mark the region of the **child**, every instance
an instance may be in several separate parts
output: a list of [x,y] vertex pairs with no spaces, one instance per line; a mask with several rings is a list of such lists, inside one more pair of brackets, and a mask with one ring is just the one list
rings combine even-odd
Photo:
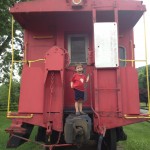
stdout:
[[77,64],[75,68],[76,73],[74,74],[72,79],[71,82],[71,88],[75,89],[74,90],[75,98],[75,107],[76,115],[79,115],[82,114],[80,115],[87,114],[82,111],[82,105],[84,98],[84,86],[85,82],[88,82],[89,80],[89,75],[86,77],[83,73],[83,68],[82,64]]

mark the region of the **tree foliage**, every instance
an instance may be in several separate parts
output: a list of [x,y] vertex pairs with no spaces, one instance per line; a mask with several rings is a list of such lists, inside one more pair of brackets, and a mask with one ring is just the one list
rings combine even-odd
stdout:
[[[11,63],[11,51],[10,53],[11,45],[11,39],[12,41],[11,33],[12,15],[10,14],[9,9],[11,7],[16,3],[19,2],[24,1],[26,0],[1,0],[0,3],[0,83],[3,83],[8,82],[9,78],[10,67]],[[15,54],[15,58],[16,60],[20,60],[22,56],[21,53],[22,48],[23,50],[23,37],[22,30],[19,24],[15,22],[14,25],[14,43],[15,47],[14,48]],[[18,72],[20,72],[20,70],[21,64],[15,64],[14,67],[14,69],[18,69]]]
[[[9,77],[11,64],[12,56],[11,50],[12,36],[11,26],[12,24],[12,16],[9,11],[10,6],[11,7],[13,7],[14,4],[19,2],[28,1],[26,0],[0,0],[0,103],[7,102],[8,97],[9,81]],[[14,60],[20,60],[22,59],[23,41],[23,35],[21,26],[16,22],[14,24],[14,31],[13,36],[14,36],[13,40],[14,48]],[[11,98],[11,102],[18,102],[20,90],[20,83],[14,78],[12,79]],[[17,75],[21,73],[22,64],[20,63],[14,63],[14,68],[13,77],[16,73]]]
[[[144,65],[143,67],[139,67],[138,70],[138,78],[139,84],[139,88],[142,88],[147,89],[147,77],[146,68]],[[150,82],[150,64],[148,67],[149,79]]]
[[[20,88],[20,84],[17,80],[13,80],[12,83],[11,94],[10,98],[11,96],[11,102],[13,103],[17,103],[19,99]],[[8,84],[4,84],[0,86],[0,103],[6,103],[8,98],[8,93],[9,87],[8,89],[9,85]]]
[[[17,0],[3,0],[5,1],[0,1],[0,21],[1,19],[0,24],[0,46],[1,44],[0,49],[0,54],[1,56],[2,52],[6,51],[7,48],[10,48],[10,45],[9,44],[11,40],[11,22],[12,18],[11,20],[12,17],[9,11],[9,8],[13,6],[14,4],[15,3],[19,1]],[[18,29],[19,30],[21,30],[21,27],[17,24],[15,24],[14,37],[17,38],[18,36],[15,31]]]
[[[138,68],[138,74],[139,88],[139,92],[140,100],[141,102],[145,102],[147,107],[148,102],[148,98],[147,83],[147,75],[146,66],[145,66],[143,67]],[[150,64],[148,67],[148,72],[149,82],[149,86],[150,84]]]

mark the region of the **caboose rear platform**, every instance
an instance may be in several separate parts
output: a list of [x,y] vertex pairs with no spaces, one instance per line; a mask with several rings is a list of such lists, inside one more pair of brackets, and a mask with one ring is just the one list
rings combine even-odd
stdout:
[[[140,108],[138,82],[138,77],[134,62],[134,47],[133,28],[145,11],[145,7],[140,1],[124,0],[46,0],[36,0],[29,2],[23,2],[15,4],[10,11],[16,20],[24,29],[24,62],[21,81],[21,86],[18,113],[9,113],[7,117],[12,119],[12,125],[6,130],[12,135],[8,142],[7,147],[18,147],[23,141],[17,137],[18,135],[28,139],[34,126],[40,126],[36,138],[37,141],[43,141],[46,143],[58,145],[79,144],[83,143],[93,137],[95,138],[100,135],[98,147],[100,150],[103,138],[107,141],[109,149],[113,150],[116,149],[116,142],[119,140],[125,140],[126,136],[122,130],[122,126],[144,121],[150,117],[149,114],[140,114]],[[81,116],[69,115],[74,113],[74,107],[73,92],[70,86],[70,80],[74,72],[74,65],[81,62],[84,66],[84,74],[90,74],[90,82],[86,85],[84,111],[88,114]],[[49,137],[51,137],[51,141],[48,141]],[[103,145],[102,149],[107,149]],[[56,140],[63,138],[62,141]]]

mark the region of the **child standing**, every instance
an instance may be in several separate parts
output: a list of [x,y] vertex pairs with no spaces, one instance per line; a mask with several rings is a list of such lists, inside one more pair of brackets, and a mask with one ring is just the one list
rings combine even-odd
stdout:
[[75,98],[75,107],[76,115],[79,115],[82,114],[80,115],[87,114],[82,111],[82,107],[84,98],[84,86],[85,82],[88,82],[89,80],[89,75],[86,77],[83,73],[83,68],[82,64],[77,64],[75,68],[76,73],[73,76],[71,82],[71,88],[75,89],[74,90]]

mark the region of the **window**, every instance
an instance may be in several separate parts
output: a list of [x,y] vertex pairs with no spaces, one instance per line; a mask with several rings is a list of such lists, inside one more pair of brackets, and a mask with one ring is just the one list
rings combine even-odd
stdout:
[[[120,59],[125,60],[126,60],[126,51],[124,47],[119,47],[119,51]],[[121,67],[126,66],[126,62],[124,61],[120,61],[120,66],[123,66]]]
[[74,35],[69,35],[68,38],[68,49],[71,60],[71,63],[79,63],[77,62],[83,63],[87,63],[87,59],[88,45],[88,39],[87,35],[79,34],[72,34]]

